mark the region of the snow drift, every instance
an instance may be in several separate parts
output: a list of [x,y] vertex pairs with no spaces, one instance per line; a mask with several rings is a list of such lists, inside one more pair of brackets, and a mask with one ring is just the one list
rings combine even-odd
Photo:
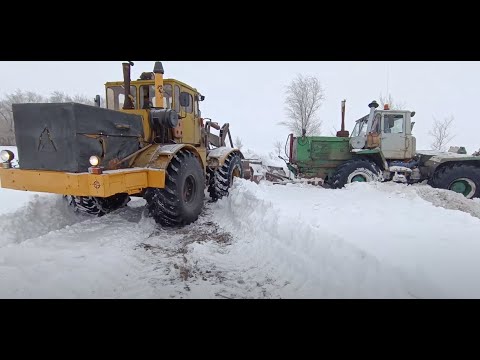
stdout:
[[432,206],[446,202],[452,207],[468,209],[469,213],[479,214],[480,202],[463,199],[454,194],[424,186],[410,187],[398,184],[353,184],[342,190],[331,190],[305,185],[273,185],[266,183],[257,186],[246,181],[237,181],[229,199],[222,200],[218,205],[218,222],[241,239],[231,252],[233,256],[243,256],[267,271],[278,274],[280,278],[295,286],[286,286],[281,295],[289,297],[404,297],[436,298],[441,297],[480,297],[480,285],[476,285],[476,279],[480,274],[480,267],[476,264],[480,254],[478,238],[480,220],[464,212]]

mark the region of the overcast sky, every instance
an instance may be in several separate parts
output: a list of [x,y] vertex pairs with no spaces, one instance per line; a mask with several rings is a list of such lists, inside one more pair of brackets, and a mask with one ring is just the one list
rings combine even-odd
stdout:
[[[416,112],[414,133],[417,139],[417,149],[429,149],[431,140],[428,132],[432,125],[433,117],[441,118],[451,115],[455,116],[454,127],[455,138],[450,145],[465,146],[469,154],[480,148],[479,132],[480,128],[478,116],[474,110],[480,96],[480,62],[268,62],[178,62],[164,61],[165,77],[178,79],[198,89],[206,98],[201,107],[203,117],[209,117],[220,123],[229,122],[233,137],[239,136],[246,147],[262,152],[272,151],[275,140],[285,141],[289,131],[276,123],[285,118],[284,104],[285,88],[297,73],[319,77],[327,98],[318,112],[323,121],[323,133],[329,136],[335,127],[339,130],[341,117],[341,100],[346,99],[346,118],[347,130],[352,131],[355,120],[367,114],[369,102],[379,99],[379,94],[387,94],[387,86],[394,99],[406,103],[408,109]],[[93,97],[97,94],[104,95],[104,82],[122,80],[121,60],[117,62],[0,62],[0,95],[19,89],[32,91],[47,95],[56,90]],[[153,70],[154,60],[149,62],[136,62],[132,70],[132,78],[137,79],[141,72]]]

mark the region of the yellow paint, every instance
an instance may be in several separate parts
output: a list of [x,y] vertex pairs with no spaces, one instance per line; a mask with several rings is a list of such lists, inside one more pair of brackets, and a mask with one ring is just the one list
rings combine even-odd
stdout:
[[164,90],[163,92],[164,83],[163,74],[159,73],[155,73],[155,88],[156,106],[162,108],[164,107]]
[[232,149],[228,152],[224,152],[222,156],[215,156],[209,155],[207,161],[208,166],[212,168],[220,167],[222,166],[229,155],[234,152],[239,152],[238,149]]
[[204,147],[195,147],[196,151],[197,151],[201,161],[204,168],[207,166],[207,161],[206,148]]
[[0,169],[0,181],[3,188],[27,191],[53,193],[65,195],[107,197],[120,193],[137,194],[143,189],[150,187],[159,188],[164,188],[165,184],[165,171],[161,170],[137,169],[129,169],[118,171],[107,172],[101,175],[97,175],[86,173],[76,174],[51,171],[43,171],[12,169]]
[[130,166],[137,168],[141,168],[162,169],[166,170],[172,158],[178,151],[187,149],[194,153],[200,161],[204,171],[207,163],[206,156],[206,149],[201,147],[196,147],[189,144],[178,144],[175,151],[173,153],[169,151],[165,151],[165,145],[155,144],[131,160]]
[[[180,143],[192,144],[197,146],[201,145],[201,133],[200,118],[197,112],[198,106],[198,102],[197,98],[200,94],[198,90],[182,82],[175,79],[164,79],[162,74],[155,74],[155,80],[143,80],[131,81],[131,86],[136,86],[136,101],[135,108],[139,109],[140,105],[140,86],[151,85],[155,86],[156,103],[158,107],[163,107],[163,89],[166,84],[171,85],[173,90],[173,109],[179,110],[178,112],[181,119],[181,126],[173,130],[174,136],[178,139]],[[145,141],[152,141],[152,132],[148,118],[148,110],[120,110],[121,111],[140,115],[143,117],[143,121],[145,132]],[[187,109],[180,107],[179,100],[175,95],[175,86],[179,87],[180,92],[188,92],[191,96],[191,111],[186,111]],[[105,84],[106,88],[113,86],[123,86],[123,81],[109,82]],[[161,95],[158,90],[161,85]],[[161,97],[161,103],[159,100]]]

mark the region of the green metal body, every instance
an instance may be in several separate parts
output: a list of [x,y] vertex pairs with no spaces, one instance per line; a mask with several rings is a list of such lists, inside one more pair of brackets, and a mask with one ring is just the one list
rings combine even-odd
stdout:
[[306,178],[325,178],[332,174],[339,165],[344,162],[353,158],[354,155],[350,152],[349,138],[331,137],[299,137],[292,140],[292,154],[291,162],[297,166],[297,169],[289,166],[298,176]]
[[[388,170],[389,166],[387,160],[380,148],[352,150],[349,143],[350,138],[334,137],[293,137],[291,141],[291,154],[290,163],[287,164],[289,169],[297,176],[303,178],[321,178],[327,180],[332,176],[338,166],[347,161],[359,156],[371,159],[383,170]],[[418,166],[422,175],[421,179],[430,179],[437,170],[445,165],[453,163],[480,163],[479,157],[450,153],[431,151],[419,151],[414,155],[418,161]],[[462,186],[461,183],[458,187],[460,192]]]

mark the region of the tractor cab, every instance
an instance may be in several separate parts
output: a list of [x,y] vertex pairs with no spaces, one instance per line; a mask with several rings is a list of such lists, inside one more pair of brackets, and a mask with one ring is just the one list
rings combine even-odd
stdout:
[[[197,90],[179,81],[172,79],[165,79],[163,89],[163,108],[168,109],[175,109],[178,113],[185,112],[188,114],[193,114],[197,117],[200,115],[199,102],[204,97],[199,94]],[[130,93],[134,109],[148,109],[158,107],[156,103],[155,88],[155,84],[153,80],[140,80],[132,81],[130,87]],[[109,82],[105,84],[106,92],[106,104],[108,109],[122,111],[125,99],[125,88],[123,82]],[[189,98],[188,106],[182,106],[180,99],[181,95]]]
[[[199,102],[204,100],[205,97],[199,93],[196,89],[180,81],[173,79],[163,79],[163,73],[160,84],[156,85],[155,72],[142,73],[139,79],[130,81],[130,69],[124,73],[125,78],[123,81],[109,82],[105,83],[106,99],[106,105],[107,109],[131,113],[142,116],[145,136],[145,141],[152,141],[152,133],[151,124],[149,119],[151,110],[165,109],[169,110],[173,110],[178,114],[179,120],[179,124],[175,130],[175,136],[180,142],[200,145],[201,141],[201,115]],[[129,84],[129,91],[125,92],[125,84]],[[156,92],[156,87],[161,90]],[[126,101],[126,95],[130,100]]]
[[374,100],[369,106],[371,110],[369,114],[356,121],[356,124],[351,136],[350,143],[353,150],[380,148],[386,159],[397,159],[402,160],[412,158],[416,151],[416,140],[411,131],[414,123],[411,122],[411,118],[416,114],[414,112],[403,110],[390,110],[387,104],[382,110],[377,110],[378,105]]

